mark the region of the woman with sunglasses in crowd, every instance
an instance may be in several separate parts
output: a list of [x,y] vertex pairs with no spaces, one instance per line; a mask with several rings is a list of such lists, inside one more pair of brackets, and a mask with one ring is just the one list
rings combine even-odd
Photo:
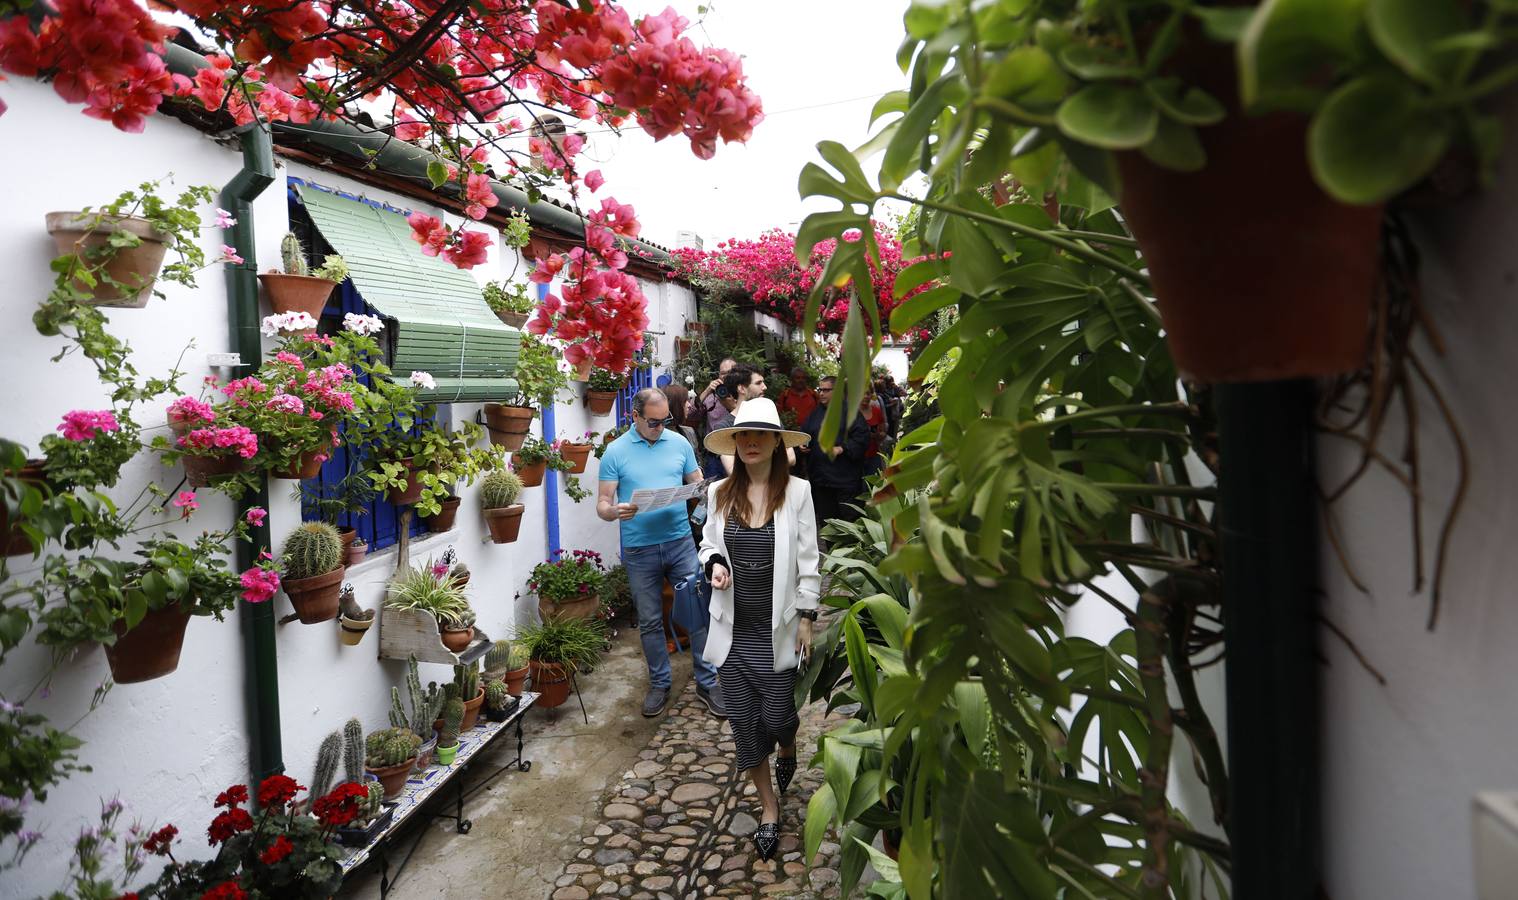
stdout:
[[[706,435],[708,452],[735,457],[732,475],[709,487],[706,520],[699,555],[712,588],[705,659],[716,667],[736,746],[737,766],[752,780],[762,805],[760,825],[753,837],[760,858],[772,859],[779,845],[780,796],[796,772],[796,741],[799,719],[793,697],[796,672],[809,654],[820,589],[819,559],[813,506],[808,482],[790,475],[786,451],[807,445],[808,435],[784,429],[773,401],[760,397],[746,400],[736,411],[734,423]],[[769,756],[777,751],[774,784],[770,780]]]

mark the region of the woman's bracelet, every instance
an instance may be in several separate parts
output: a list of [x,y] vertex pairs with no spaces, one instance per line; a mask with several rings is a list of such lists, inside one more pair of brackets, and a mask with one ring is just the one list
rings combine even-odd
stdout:
[[798,616],[809,621],[815,622],[818,618],[818,610],[814,609],[801,609],[796,612]]

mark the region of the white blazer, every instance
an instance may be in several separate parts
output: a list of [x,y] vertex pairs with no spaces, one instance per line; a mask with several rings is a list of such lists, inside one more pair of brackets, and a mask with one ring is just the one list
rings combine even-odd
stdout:
[[[815,517],[809,482],[790,476],[783,506],[775,512],[775,550],[772,603],[772,629],[774,672],[795,668],[798,664],[796,645],[798,630],[797,611],[817,609],[820,589],[819,561]],[[716,667],[723,664],[732,646],[735,616],[733,582],[723,590],[713,589],[709,609],[711,619],[703,657]],[[716,491],[725,479],[709,487],[707,505],[709,512],[698,554],[702,567],[715,555],[731,560],[724,536],[727,519],[716,511]]]

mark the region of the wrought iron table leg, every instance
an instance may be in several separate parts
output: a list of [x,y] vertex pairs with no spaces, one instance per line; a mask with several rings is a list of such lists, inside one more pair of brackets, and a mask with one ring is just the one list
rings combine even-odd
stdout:
[[575,677],[575,673],[571,671],[570,676],[573,689],[583,713],[584,723],[588,725],[588,714],[581,694],[578,688],[577,681]]
[[526,715],[519,715],[515,722],[517,745],[517,754],[516,765],[519,771],[525,772],[530,770],[532,765],[531,761],[524,761],[522,757],[523,751],[523,737],[522,722]]

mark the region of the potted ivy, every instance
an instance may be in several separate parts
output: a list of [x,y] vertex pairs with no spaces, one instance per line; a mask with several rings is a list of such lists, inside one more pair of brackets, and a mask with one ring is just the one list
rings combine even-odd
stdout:
[[552,468],[556,471],[565,471],[571,466],[554,446],[535,436],[530,436],[512,456],[512,467],[524,487],[536,487],[542,484],[547,469]]
[[527,650],[533,689],[540,694],[534,705],[552,709],[563,704],[569,697],[571,676],[576,672],[594,667],[605,647],[605,631],[599,619],[555,619],[523,629],[519,639]]
[[319,319],[333,288],[348,277],[348,267],[339,255],[328,255],[314,272],[309,269],[304,248],[295,234],[287,233],[281,241],[281,257],[284,271],[271,270],[258,276],[267,293],[270,304],[275,313],[303,312],[315,319]]
[[543,619],[579,619],[593,617],[599,608],[601,592],[605,582],[605,574],[600,555],[594,551],[581,549],[566,554],[558,550],[550,559],[535,566],[529,576],[528,588],[538,596],[540,613]]
[[280,560],[282,575],[281,583],[301,623],[314,624],[335,619],[339,612],[342,580],[346,571],[341,540],[335,528],[325,522],[306,522],[289,534],[281,548]]
[[586,471],[588,460],[594,448],[593,442],[597,432],[588,431],[576,439],[561,438],[554,443],[554,447],[569,465],[564,471],[568,474],[581,474]]
[[419,736],[406,727],[391,727],[371,733],[366,739],[365,771],[378,778],[384,789],[384,798],[390,801],[402,793],[422,742]]
[[508,451],[514,451],[520,447],[530,430],[531,422],[538,408],[545,408],[554,403],[559,394],[569,387],[569,377],[560,369],[557,354],[545,343],[529,334],[522,337],[514,378],[518,385],[518,394],[505,403],[486,403],[483,409],[484,422],[493,443]]
[[515,542],[518,538],[525,506],[516,502],[524,486],[521,480],[515,473],[505,470],[496,470],[486,475],[481,484],[480,495],[484,516],[492,541],[498,544]]
[[625,387],[626,377],[598,367],[592,370],[589,376],[585,397],[585,402],[592,416],[611,415],[618,393]]
[[530,296],[528,285],[520,282],[492,282],[486,284],[482,291],[485,302],[504,324],[520,330],[526,323],[536,307],[536,301]]

